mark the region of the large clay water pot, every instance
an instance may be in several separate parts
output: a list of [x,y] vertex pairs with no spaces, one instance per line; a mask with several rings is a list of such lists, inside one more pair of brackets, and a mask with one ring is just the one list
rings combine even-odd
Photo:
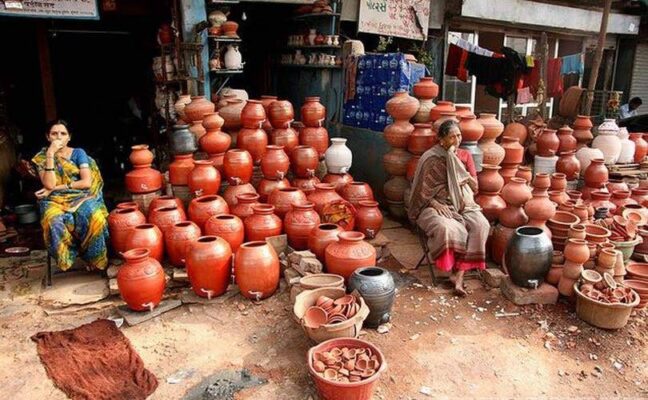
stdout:
[[634,162],[639,163],[643,160],[648,153],[648,143],[643,138],[643,133],[638,132],[630,133],[630,138],[635,144]]
[[320,97],[314,96],[309,97],[305,97],[305,101],[300,110],[301,122],[307,127],[321,127],[325,121],[326,117],[326,109],[320,102]]
[[516,137],[507,136],[503,136],[502,139],[502,145],[501,145],[505,152],[505,156],[500,165],[507,166],[516,166],[523,162],[525,148],[521,145]]
[[266,114],[265,109],[261,101],[257,100],[247,100],[247,101],[241,112],[241,123],[244,128],[253,129],[262,128],[263,124],[266,119]]
[[383,165],[386,173],[393,176],[405,176],[407,171],[407,164],[412,156],[410,153],[403,149],[395,148],[383,155]]
[[621,149],[619,157],[617,160],[617,163],[626,164],[634,162],[635,146],[635,142],[629,139],[629,134],[628,129],[624,127],[619,129],[618,137],[619,137],[621,144]]
[[191,201],[188,209],[189,219],[194,222],[204,231],[205,224],[209,218],[216,215],[229,213],[229,207],[223,198],[217,195],[205,195],[196,198]]
[[559,141],[559,146],[557,152],[557,154],[568,151],[575,151],[577,147],[577,139],[573,135],[573,129],[566,125],[558,129],[557,134]]
[[386,181],[383,187],[383,192],[386,198],[391,201],[398,202],[403,202],[404,198],[405,191],[410,188],[410,183],[405,177],[401,176],[396,176]]
[[527,127],[521,123],[517,122],[512,122],[507,124],[503,132],[503,136],[515,137],[522,146],[525,143],[528,135]]
[[233,207],[238,204],[238,195],[246,193],[257,194],[256,190],[253,185],[249,183],[237,185],[230,185],[224,190],[223,194],[223,198],[231,209]]
[[260,204],[259,201],[260,196],[256,193],[243,193],[236,195],[237,203],[230,207],[231,214],[236,216],[243,220],[247,217],[253,214],[253,206]]
[[155,259],[159,262],[163,260],[164,248],[163,235],[160,229],[156,226],[152,224],[142,224],[136,226],[130,230],[127,236],[125,244],[125,251],[126,251],[138,248],[144,248],[148,249],[150,253],[149,256]]
[[190,191],[198,196],[205,195],[215,194],[219,191],[221,180],[220,174],[211,161],[207,160],[196,160],[194,163],[195,166],[189,175],[187,183]]
[[317,152],[313,147],[300,145],[295,147],[290,154],[292,170],[296,176],[305,178],[314,176],[314,175],[319,163],[319,156]]
[[268,195],[267,202],[275,207],[274,213],[281,219],[283,219],[287,212],[291,210],[294,204],[302,204],[306,203],[306,195],[299,189],[292,187],[282,188],[276,189]]
[[575,156],[575,151],[573,150],[561,153],[557,162],[556,163],[556,172],[562,173],[566,175],[566,179],[570,181],[577,179],[580,173],[580,163]]
[[194,167],[194,162],[192,154],[175,154],[173,162],[169,164],[169,180],[172,185],[186,186],[188,181],[188,177]]
[[253,215],[246,218],[244,222],[245,236],[248,241],[264,240],[268,237],[280,235],[282,232],[283,224],[281,219],[274,214],[275,209],[273,205],[261,204],[253,207]]
[[225,153],[223,168],[225,176],[231,184],[237,185],[250,182],[253,170],[253,161],[252,157],[248,151],[240,149],[231,149]]
[[415,126],[411,124],[408,120],[396,120],[391,124],[387,125],[384,130],[384,134],[383,136],[387,142],[391,147],[400,148],[407,148],[410,135],[415,131]]
[[257,192],[260,197],[259,202],[263,203],[267,202],[269,195],[273,192],[278,189],[291,187],[290,182],[285,178],[281,180],[274,180],[262,179],[257,187]]
[[328,245],[339,240],[338,236],[343,230],[340,226],[330,223],[324,223],[326,224],[321,224],[311,230],[308,237],[308,247],[310,251],[314,253],[321,262],[325,262],[325,251]]
[[525,180],[521,178],[514,177],[502,188],[501,195],[508,205],[517,206],[523,206],[526,202],[532,198],[531,189],[527,185]]
[[367,183],[354,181],[346,185],[345,185],[339,193],[343,198],[351,203],[356,208],[361,200],[374,200],[373,192],[371,188]]
[[416,98],[423,99],[433,99],[437,97],[439,91],[439,87],[434,81],[432,77],[422,77],[419,81],[413,85],[413,93]]
[[593,188],[602,188],[606,184],[609,179],[609,172],[607,168],[604,164],[604,159],[600,158],[598,159],[592,159],[584,174],[584,178],[586,186]]
[[315,191],[307,196],[307,200],[313,203],[315,211],[321,216],[324,207],[329,204],[334,203],[332,202],[343,200],[343,198],[335,191],[335,187],[330,184],[321,183],[317,185]]
[[279,284],[280,272],[279,259],[273,247],[264,241],[251,241],[240,246],[236,253],[235,257],[234,268],[235,280],[243,296],[256,301],[269,297],[275,292]]
[[302,128],[299,135],[299,144],[313,147],[318,153],[320,159],[324,157],[326,151],[329,146],[329,138],[328,131],[323,127],[311,127],[307,126]]
[[529,218],[528,225],[541,228],[551,238],[551,231],[547,228],[546,223],[548,220],[554,217],[556,210],[554,205],[550,200],[546,189],[535,189],[532,194],[533,197],[528,201],[526,203],[524,207],[525,212]]
[[300,144],[297,132],[291,127],[287,127],[285,128],[276,128],[272,130],[270,136],[270,140],[271,144],[276,145],[284,146],[286,154],[290,154],[293,150],[296,147]]
[[432,147],[438,142],[436,135],[432,130],[431,125],[426,123],[418,123],[414,125],[414,129],[408,139],[407,148],[410,153],[417,155],[422,155],[426,151]]
[[514,284],[524,287],[538,287],[543,281],[551,266],[553,247],[551,241],[541,228],[535,227],[525,226],[516,229],[507,246],[504,258],[509,275]]
[[136,226],[146,223],[146,217],[136,208],[129,208],[115,209],[109,214],[108,219],[109,230],[112,247],[117,254],[127,250],[127,238],[131,230]]
[[348,172],[351,168],[353,156],[351,150],[346,146],[347,138],[331,138],[331,146],[325,151],[325,160],[328,172],[336,174],[343,174]]
[[290,160],[288,156],[284,151],[284,147],[282,146],[270,145],[266,147],[266,151],[261,160],[261,171],[266,179],[283,179],[289,170],[290,164]]
[[244,225],[242,220],[237,216],[230,214],[221,214],[209,218],[205,224],[205,234],[217,236],[225,240],[230,245],[233,252],[235,252],[244,240]]
[[268,139],[267,135],[263,129],[259,128],[250,129],[246,128],[242,128],[238,133],[237,142],[237,147],[240,149],[247,150],[250,154],[254,163],[258,164],[265,153],[268,143]]
[[481,113],[477,120],[484,128],[484,132],[481,139],[495,139],[501,135],[504,130],[504,125],[497,119],[495,114],[489,113]]
[[496,225],[493,231],[490,243],[491,257],[496,264],[502,265],[504,261],[504,255],[509,241],[515,232],[515,229],[506,227],[502,225]]
[[353,177],[348,173],[342,174],[335,174],[329,173],[322,178],[321,183],[332,184],[335,188],[335,190],[339,193],[345,185],[353,181]]
[[289,126],[290,122],[294,120],[294,110],[292,105],[289,101],[285,100],[277,100],[268,105],[268,118],[271,124],[274,129],[285,128]]
[[200,138],[199,143],[202,150],[209,154],[216,154],[223,153],[227,151],[231,145],[232,140],[230,136],[219,129],[213,130],[208,130],[206,134]]
[[371,200],[360,200],[356,207],[355,229],[364,234],[368,239],[373,239],[382,227],[383,221],[383,216],[379,208],[378,202]]
[[237,131],[242,127],[241,120],[241,115],[245,102],[240,99],[233,99],[227,101],[227,105],[219,110],[219,113],[224,120],[224,123],[222,129],[230,133]]
[[188,244],[198,239],[201,235],[200,227],[191,221],[183,221],[175,224],[166,231],[164,235],[165,248],[170,263],[176,267],[183,267],[188,248]]
[[143,248],[137,248],[124,252],[122,255],[126,261],[117,272],[117,284],[121,296],[130,309],[137,311],[150,311],[160,303],[165,287],[165,274],[163,269],[158,261],[150,256],[150,250]]
[[184,115],[187,122],[192,122],[202,120],[204,115],[215,111],[215,104],[210,101],[203,96],[195,96],[191,98],[191,102],[185,106],[184,111]]
[[139,194],[152,193],[162,188],[163,180],[162,174],[157,170],[150,167],[150,164],[146,165],[138,165],[134,166],[134,169],[126,174],[124,183],[126,188],[130,193]]
[[210,154],[208,160],[212,162],[212,164],[218,171],[222,178],[224,174],[224,161],[225,153],[223,152],[224,153]]
[[181,125],[180,124],[174,126],[172,130],[168,135],[170,152],[174,155],[183,154],[193,154],[198,148],[198,142],[194,134],[189,129],[189,125],[185,124]]
[[475,142],[479,141],[482,137],[484,132],[484,128],[482,124],[477,121],[476,116],[471,114],[461,117],[459,124],[460,129],[462,134],[462,142]]
[[482,164],[482,171],[478,175],[478,187],[480,192],[484,192],[499,193],[504,185],[504,180],[502,176],[497,172],[502,168],[495,165],[486,164]]
[[622,147],[621,141],[618,135],[619,129],[614,119],[605,119],[603,123],[598,128],[598,134],[592,143],[592,147],[601,150],[604,156],[604,161],[606,165],[612,165],[616,163],[621,153]]
[[322,183],[316,176],[308,178],[294,178],[291,183],[292,186],[297,188],[303,191],[307,195],[315,191],[315,185]]
[[339,241],[331,243],[326,247],[325,254],[325,264],[327,268],[327,272],[343,276],[347,282],[353,272],[360,267],[370,267],[376,265],[376,251],[373,246],[364,241],[364,234],[354,231],[348,231],[338,234]]
[[210,299],[221,295],[225,293],[230,282],[231,267],[232,261],[232,250],[230,246],[224,239],[217,236],[203,236],[189,244],[189,248],[187,252],[186,263],[187,274],[194,293],[198,296]]
[[371,311],[364,322],[364,326],[373,327],[377,327],[382,324],[389,322],[391,318],[391,312],[396,293],[396,287],[392,275],[388,270],[374,266],[356,269],[349,279],[348,290],[352,292],[357,290]]
[[497,192],[480,191],[479,193],[475,198],[475,202],[482,208],[482,212],[489,222],[493,223],[497,221],[501,213],[506,207],[506,203]]
[[437,121],[441,116],[442,113],[455,112],[456,110],[454,103],[449,101],[438,101],[435,107],[430,110],[430,121],[433,123]]
[[536,155],[543,157],[550,157],[554,156],[557,152],[560,145],[560,141],[557,135],[555,130],[548,129],[544,129],[541,133],[536,140]]
[[409,95],[407,91],[403,90],[399,90],[386,102],[385,107],[388,114],[395,120],[410,120],[416,113],[420,104],[417,99]]
[[154,158],[153,153],[149,150],[149,146],[145,144],[141,144],[137,145],[131,146],[131,152],[129,156],[129,160],[133,166],[138,165],[149,165],[153,162]]
[[283,220],[284,228],[288,238],[288,242],[291,247],[296,250],[304,250],[308,249],[308,240],[310,232],[315,228],[320,225],[320,218],[318,214],[314,209],[314,204],[308,201],[301,204],[293,204],[291,210],[287,212]]
[[169,205],[151,209],[149,211],[148,222],[154,224],[162,231],[163,235],[166,235],[167,230],[175,224],[186,220],[186,216],[183,209],[175,205]]

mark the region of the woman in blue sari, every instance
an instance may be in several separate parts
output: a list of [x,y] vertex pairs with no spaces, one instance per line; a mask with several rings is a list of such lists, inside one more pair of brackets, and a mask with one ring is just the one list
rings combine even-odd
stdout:
[[56,259],[58,267],[62,270],[70,269],[79,255],[91,268],[105,269],[108,263],[107,252],[108,232],[107,217],[108,213],[102,197],[103,180],[95,161],[79,148],[72,148],[68,146],[71,137],[66,121],[58,120],[50,124],[46,136],[50,146],[42,149],[32,160],[37,168],[43,188],[36,192],[39,206],[46,247],[50,255]]

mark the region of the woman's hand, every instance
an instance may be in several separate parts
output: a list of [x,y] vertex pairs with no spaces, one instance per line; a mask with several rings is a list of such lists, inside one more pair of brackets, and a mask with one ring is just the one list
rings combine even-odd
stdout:
[[43,188],[34,193],[38,200],[48,197],[52,190],[46,189],[47,188]]
[[448,205],[435,201],[433,201],[431,205],[433,209],[435,209],[441,216],[452,219],[453,218],[453,214],[451,209]]
[[49,157],[53,157],[56,153],[57,152],[61,150],[64,146],[63,142],[57,139],[52,141],[45,154]]

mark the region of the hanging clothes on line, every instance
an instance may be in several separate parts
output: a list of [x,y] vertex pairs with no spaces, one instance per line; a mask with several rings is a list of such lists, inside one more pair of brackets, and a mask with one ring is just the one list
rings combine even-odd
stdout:
[[488,57],[492,57],[496,54],[494,52],[469,42],[464,39],[454,36],[455,40],[454,44],[459,47],[469,52]]
[[[547,60],[547,81],[545,82],[546,94],[547,97],[558,97],[562,95],[563,91],[563,84],[561,72],[562,64],[562,58],[556,58]],[[532,94],[536,97],[540,78],[540,61],[535,58],[535,67],[531,69],[529,73],[524,76],[523,86],[528,86]]]
[[561,72],[562,75],[575,74],[584,75],[584,70],[583,55],[584,54],[581,53],[562,57],[562,61]]
[[512,94],[520,87],[519,83],[523,74],[527,73],[528,69],[525,61],[513,48],[503,47],[501,55],[496,53],[494,57],[485,57],[470,52],[466,63],[466,67],[471,74],[476,76],[477,80],[477,84],[482,84],[487,86],[486,91],[492,96],[504,99],[508,98]]
[[460,81],[466,82],[468,78],[468,72],[465,67],[465,64],[468,57],[469,52],[466,50],[454,44],[450,44],[447,57],[445,74],[451,76],[456,76]]

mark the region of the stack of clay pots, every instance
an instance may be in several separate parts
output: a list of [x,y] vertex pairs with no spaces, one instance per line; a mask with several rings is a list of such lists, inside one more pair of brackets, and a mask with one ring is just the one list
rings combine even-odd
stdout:
[[134,169],[125,175],[125,184],[126,188],[133,196],[133,201],[137,202],[147,209],[149,201],[159,194],[155,194],[163,187],[163,178],[161,173],[151,167],[155,155],[148,149],[148,145],[134,145],[132,149],[129,159]]
[[[472,155],[477,172],[482,172],[483,156],[483,152],[477,144],[484,134],[484,127],[477,119],[475,115],[471,113],[468,113],[463,115],[459,116],[460,120],[459,125],[462,135],[462,142],[460,147],[469,151]],[[491,164],[487,165],[496,166]]]
[[568,239],[564,248],[564,253],[565,263],[562,269],[562,274],[559,280],[558,287],[559,293],[565,296],[570,297],[574,295],[573,286],[580,277],[583,270],[583,264],[590,259],[590,252],[587,245],[588,243],[586,240],[574,237],[572,236],[580,235],[580,231],[578,234],[570,234],[570,238]]
[[419,101],[419,107],[413,119],[414,123],[428,123],[430,120],[430,112],[432,108],[436,106],[432,100],[437,97],[439,92],[439,87],[434,81],[432,77],[422,77],[420,81],[413,85],[413,94]]
[[[301,108],[301,115],[303,127],[300,129],[299,140],[299,144],[310,146],[316,149],[318,153],[320,161],[320,165],[315,173],[318,180],[325,175],[325,165],[322,161],[329,146],[329,137],[327,129],[324,125],[326,120],[326,108],[320,102],[320,97],[306,97],[305,101]],[[311,186],[310,190],[314,189]]]
[[248,100],[241,111],[240,118],[240,122],[242,126],[238,133],[237,140],[237,148],[248,151],[250,154],[255,165],[259,165],[262,157],[265,153],[268,142],[268,137],[262,126],[267,118],[264,106],[260,100]]
[[478,176],[478,184],[479,192],[475,199],[477,203],[482,207],[482,212],[489,222],[494,223],[498,221],[500,214],[506,207],[506,203],[499,194],[504,186],[504,178],[499,174],[500,166],[486,164],[482,164],[482,169]]
[[500,173],[504,179],[507,184],[512,177],[517,176],[518,168],[523,161],[525,150],[516,137],[510,136],[502,136],[502,146],[505,155],[501,163],[501,168]]
[[558,160],[557,154],[560,142],[555,130],[548,129],[544,128],[536,139],[536,153],[534,159],[534,173],[551,173],[556,172],[556,164]]
[[[508,183],[504,185],[500,193],[501,198],[505,201],[505,207],[499,213],[499,224],[495,226],[491,243],[491,254],[492,258],[496,263],[501,265],[503,258],[504,252],[510,239],[513,235],[518,227],[526,225],[529,219],[524,209],[524,204],[532,198],[532,191],[525,180],[517,177],[512,177]],[[482,174],[486,171],[485,169]]]
[[580,149],[584,147],[588,147],[594,137],[591,131],[593,125],[589,116],[578,115],[572,125],[573,131],[573,136],[577,141],[577,148]]
[[557,152],[559,159],[557,160],[555,168],[556,172],[565,174],[570,189],[575,189],[581,170],[581,166],[580,162],[575,155],[576,152],[577,140],[573,135],[573,130],[567,126],[559,127],[557,134],[559,140],[559,144]]
[[495,114],[482,113],[477,120],[484,128],[484,132],[479,142],[479,146],[483,153],[483,163],[500,166],[505,157],[505,149],[494,141],[504,132],[504,125],[498,120],[496,118]]

